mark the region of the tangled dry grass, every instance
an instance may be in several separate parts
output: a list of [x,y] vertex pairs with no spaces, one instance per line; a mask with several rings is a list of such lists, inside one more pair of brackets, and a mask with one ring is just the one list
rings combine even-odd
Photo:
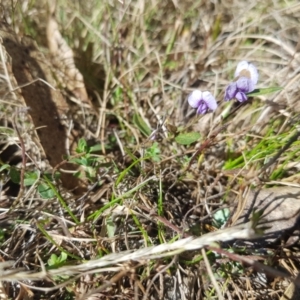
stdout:
[[[300,4],[296,1],[143,1],[56,1],[27,1],[17,2],[1,0],[0,121],[1,196],[0,201],[0,265],[1,299],[298,299],[299,245],[297,239],[291,246],[287,241],[294,231],[269,243],[245,242],[241,246],[235,241],[263,237],[259,215],[255,214],[250,222],[236,225],[251,190],[275,186],[289,195],[291,186],[299,189],[299,79],[300,75],[299,32]],[[250,60],[258,67],[260,75],[258,88],[282,87],[281,91],[255,96],[243,105],[223,102],[224,88],[231,81],[237,61]],[[219,104],[217,111],[200,117],[188,106],[187,95],[195,88],[212,91]],[[201,133],[199,139],[191,144],[178,143],[178,135],[192,132]],[[214,223],[215,212],[228,209],[232,216],[223,220],[222,229]],[[287,228],[283,213],[282,227]]]

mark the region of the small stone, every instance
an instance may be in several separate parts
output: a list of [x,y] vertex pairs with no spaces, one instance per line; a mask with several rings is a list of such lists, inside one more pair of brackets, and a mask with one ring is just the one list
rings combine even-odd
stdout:
[[245,204],[241,214],[236,223],[237,224],[248,222],[251,217],[253,210],[264,210],[263,216],[259,224],[260,225],[268,227],[264,232],[262,239],[264,242],[273,243],[283,238],[288,238],[287,244],[289,245],[293,244],[299,240],[299,235],[295,234],[300,222],[300,188],[296,188],[284,186],[285,187],[275,187],[267,189],[263,189],[256,191],[250,191],[250,192],[245,200]]

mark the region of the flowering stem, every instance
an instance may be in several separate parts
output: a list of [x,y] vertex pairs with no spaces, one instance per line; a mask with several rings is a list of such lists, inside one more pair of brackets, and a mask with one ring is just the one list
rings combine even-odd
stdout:
[[202,154],[204,150],[208,148],[213,144],[215,139],[219,133],[225,129],[231,123],[226,123],[212,133],[210,137],[205,140],[200,146],[199,148],[194,154],[191,158],[189,163],[187,167],[184,171],[185,172],[189,170],[196,156],[198,156],[201,152]]

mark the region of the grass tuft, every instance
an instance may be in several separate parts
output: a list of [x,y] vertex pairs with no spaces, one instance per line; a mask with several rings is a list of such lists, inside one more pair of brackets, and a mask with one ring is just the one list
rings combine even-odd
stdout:
[[[1,12],[5,21],[0,28],[0,237],[0,299],[178,299],[283,299],[296,281],[299,267],[299,241],[291,249],[289,241],[294,232],[287,232],[278,243],[264,244],[268,229],[260,212],[253,212],[251,222],[241,222],[242,207],[254,189],[278,191],[274,198],[290,198],[290,188],[299,189],[299,94],[298,24],[300,7],[297,1],[170,1],[81,1],[57,0],[54,8],[52,1],[14,1],[1,0]],[[223,101],[225,88],[233,79],[236,66],[240,60],[248,60],[257,66],[260,75],[258,84],[245,103]],[[74,54],[74,60],[68,51],[59,57],[51,57],[45,33],[52,9],[61,35]],[[213,113],[198,116],[188,104],[187,96],[195,89],[212,92],[219,106]],[[81,99],[80,92],[87,91],[88,99]]]

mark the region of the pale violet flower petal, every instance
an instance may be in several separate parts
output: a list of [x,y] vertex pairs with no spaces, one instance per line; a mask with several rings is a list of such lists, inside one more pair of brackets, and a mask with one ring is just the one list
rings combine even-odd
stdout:
[[194,90],[188,97],[188,102],[190,106],[194,108],[198,108],[199,104],[202,99],[202,92],[199,90]]
[[225,91],[224,100],[228,101],[234,98],[241,102],[245,102],[248,98],[246,94],[253,91],[258,81],[259,74],[256,68],[253,64],[246,61],[241,61],[237,66],[235,73],[235,81],[228,85]]
[[188,99],[189,105],[193,107],[193,108],[197,108],[197,113],[200,114],[204,114],[208,112],[210,110],[214,111],[217,107],[217,103],[215,98],[214,97],[211,93],[207,91],[203,92],[199,90],[194,90],[188,97]]
[[252,80],[246,77],[240,77],[237,81],[236,83],[237,87],[238,90],[244,93],[248,93],[254,90],[254,84]]
[[206,103],[205,101],[204,103],[203,99],[199,105],[198,109],[197,110],[197,114],[203,114],[207,113],[208,109],[208,107]]
[[246,61],[241,61],[237,66],[235,73],[235,78],[240,76],[244,73],[242,72],[248,71],[249,73],[250,78],[255,86],[257,84],[259,76],[257,68],[253,65],[253,64]]
[[257,84],[259,76],[257,68],[252,64],[250,62],[249,67],[248,69],[251,75],[251,79],[255,87],[256,83]]
[[235,97],[239,102],[243,102],[247,100],[248,98],[246,94],[242,92],[241,93],[240,91],[236,93]]
[[228,101],[234,98],[235,98],[236,93],[238,92],[237,87],[237,86],[236,82],[234,82],[230,84],[229,85],[226,89],[224,99],[226,101]]
[[217,109],[217,104],[216,100],[212,94],[208,91],[204,91],[203,94],[203,99],[206,103],[209,109],[213,111]]
[[236,68],[235,75],[234,73],[235,78],[240,76],[240,73],[244,70],[248,70],[249,64],[250,63],[246,61],[242,61],[240,62],[239,62]]

